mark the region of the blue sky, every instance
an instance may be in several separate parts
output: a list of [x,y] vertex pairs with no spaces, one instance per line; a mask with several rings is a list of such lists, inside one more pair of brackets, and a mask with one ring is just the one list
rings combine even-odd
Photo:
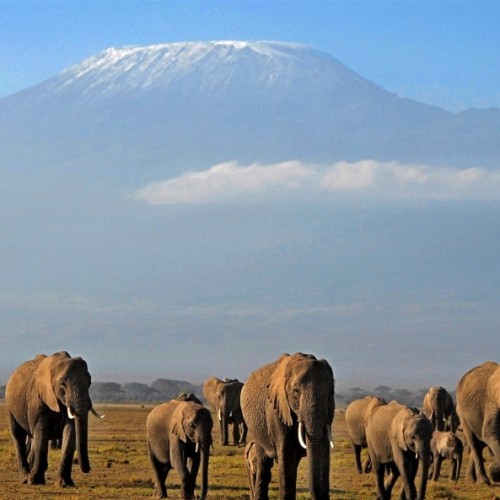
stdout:
[[274,40],[301,42],[329,52],[352,69],[383,87],[398,94],[454,110],[470,107],[500,106],[500,4],[494,0],[332,0],[328,1],[222,0],[199,1],[73,0],[2,0],[0,8],[0,97],[6,96],[50,77],[67,67],[111,46],[144,45],[175,41],[227,39]]
[[[86,171],[86,156],[48,169],[39,168],[38,155],[27,162],[28,168],[7,164],[0,155],[0,228],[3,240],[0,249],[0,334],[4,348],[0,369],[0,384],[17,364],[39,353],[66,349],[89,360],[94,380],[140,380],[148,382],[160,377],[181,378],[197,382],[210,375],[245,378],[251,370],[285,352],[305,350],[332,360],[338,383],[365,386],[408,384],[416,388],[432,385],[455,386],[459,376],[475,364],[499,357],[500,293],[500,212],[498,208],[500,172],[480,165],[464,171],[436,165],[404,165],[371,161],[316,166],[291,158],[269,165],[246,163],[231,157],[219,165],[201,165],[193,171],[157,178],[139,163],[123,178],[105,162]],[[25,89],[107,48],[195,40],[276,40],[303,43],[327,52],[364,77],[397,94],[454,110],[500,105],[500,2],[481,0],[260,1],[0,0],[0,98]],[[256,203],[255,186],[270,186],[279,199]],[[326,195],[351,190],[354,194],[330,202]],[[132,191],[122,192],[118,186],[138,180]],[[194,366],[188,362],[194,350],[198,359]],[[82,170],[65,168],[81,164]]]

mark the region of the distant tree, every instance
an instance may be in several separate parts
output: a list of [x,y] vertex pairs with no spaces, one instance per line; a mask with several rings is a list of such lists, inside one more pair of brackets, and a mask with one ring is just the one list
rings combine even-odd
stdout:
[[120,384],[112,382],[94,382],[90,387],[90,396],[93,401],[106,401],[113,402],[124,401],[125,392],[121,388]]
[[416,406],[420,406],[421,403],[417,401],[418,395],[412,394],[409,390],[403,389],[397,389],[393,391],[393,399],[394,399],[401,403],[412,407]]
[[160,395],[162,400],[167,400],[175,398],[182,393],[193,393],[196,397],[202,398],[202,387],[194,385],[186,381],[173,380],[169,379],[156,379],[150,386],[157,391]]
[[0,399],[5,399],[5,392],[6,386],[0,386]]
[[389,400],[394,399],[393,396],[391,387],[384,385],[378,385],[373,391],[373,395],[376,396],[384,398],[387,401],[391,401]]
[[125,395],[125,399],[128,401],[161,401],[161,396],[159,391],[143,383],[134,382],[130,383],[122,384],[121,388]]

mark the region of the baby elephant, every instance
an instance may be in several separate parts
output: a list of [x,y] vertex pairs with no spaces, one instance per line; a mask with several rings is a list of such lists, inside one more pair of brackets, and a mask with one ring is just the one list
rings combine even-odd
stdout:
[[[273,460],[266,456],[265,452],[258,444],[251,440],[246,446],[244,456],[250,484],[250,500],[255,500],[262,496],[267,497],[267,490],[263,490],[262,487],[263,483],[268,484],[271,479],[271,469],[273,465]],[[263,477],[258,477],[259,472]]]
[[463,453],[463,443],[453,432],[435,431],[434,430],[431,442],[431,448],[433,456],[433,462],[431,471],[429,477],[436,481],[439,479],[441,465],[443,460],[448,458],[451,459],[451,468],[450,479],[456,481],[459,479]]
[[176,469],[182,481],[180,498],[187,499],[194,498],[195,481],[201,463],[201,489],[200,498],[204,499],[207,495],[209,451],[212,441],[211,434],[213,423],[209,410],[192,398],[188,397],[179,397],[153,409],[148,416],[146,421],[148,451],[155,477],[154,487],[157,498],[167,498],[167,492],[165,484],[170,469]]

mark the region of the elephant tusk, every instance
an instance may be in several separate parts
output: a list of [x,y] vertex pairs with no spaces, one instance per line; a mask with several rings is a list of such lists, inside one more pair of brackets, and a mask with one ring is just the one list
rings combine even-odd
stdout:
[[232,411],[230,411],[229,416],[229,418],[232,418]]
[[223,420],[221,418],[221,410],[219,407],[218,414],[218,419],[219,421]]
[[195,445],[195,453],[197,454],[199,451],[199,442],[197,441]]
[[303,427],[302,422],[299,422],[298,431],[298,437],[300,445],[305,449],[307,449],[303,434]]
[[334,445],[332,437],[331,427],[329,426],[327,426],[327,433],[329,442],[331,449],[334,449]]
[[75,417],[75,416],[71,411],[70,407],[68,405],[67,408],[67,414],[69,419],[73,420]]
[[105,415],[100,415],[93,407],[93,405],[90,409],[91,413],[98,418],[102,419],[105,418]]

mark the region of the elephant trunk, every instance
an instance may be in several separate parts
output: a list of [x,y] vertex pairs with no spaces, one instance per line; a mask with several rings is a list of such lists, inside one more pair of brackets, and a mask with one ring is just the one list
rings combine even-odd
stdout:
[[330,446],[326,434],[320,439],[316,439],[307,437],[307,442],[306,440],[309,469],[308,473],[309,477],[309,488],[311,498],[315,500],[324,500],[329,499],[329,481],[330,459]]
[[208,475],[209,453],[209,446],[202,446],[200,455],[201,471],[201,491],[200,498],[205,499],[207,494],[208,486]]
[[90,465],[88,455],[88,413],[81,414],[83,415],[76,416],[75,420],[76,442],[76,446],[80,468],[83,473],[88,473],[90,470]]
[[430,447],[424,444],[418,447],[418,457],[422,464],[422,469],[421,473],[419,486],[418,491],[418,499],[423,500],[425,497],[430,464],[431,462],[431,454]]

